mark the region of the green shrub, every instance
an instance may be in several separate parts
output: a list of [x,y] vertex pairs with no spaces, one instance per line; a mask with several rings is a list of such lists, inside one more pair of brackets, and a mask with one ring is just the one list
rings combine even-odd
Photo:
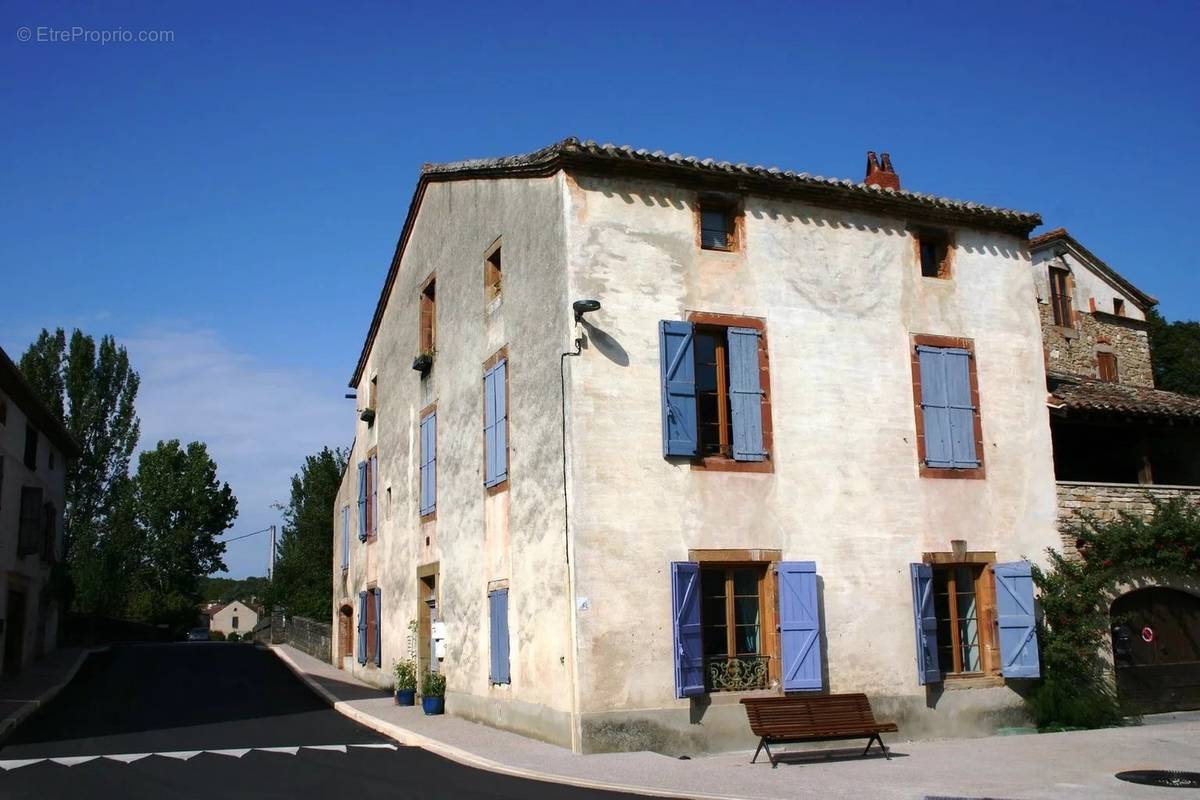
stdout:
[[434,672],[426,672],[422,678],[421,693],[423,697],[444,697],[446,688],[446,680],[444,675]]
[[229,633],[227,637],[227,641],[233,642],[237,642],[242,639],[241,635],[237,631]]
[[215,630],[209,630],[209,637],[211,641],[224,641],[226,638],[225,634],[221,631]]
[[393,687],[397,690],[416,690],[417,671],[416,666],[411,659],[402,659],[394,662],[393,672],[395,682]]

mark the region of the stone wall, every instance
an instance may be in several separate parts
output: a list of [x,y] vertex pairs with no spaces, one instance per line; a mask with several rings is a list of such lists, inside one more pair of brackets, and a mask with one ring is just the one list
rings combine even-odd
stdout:
[[327,663],[331,661],[332,645],[331,626],[327,623],[320,622],[305,618],[286,615],[279,611],[273,611],[269,617],[264,616],[253,631],[254,641],[269,644],[287,643],[306,653]]
[[1078,314],[1079,324],[1077,328],[1064,328],[1054,324],[1052,308],[1047,302],[1039,304],[1047,363],[1049,371],[1097,377],[1096,349],[1098,344],[1110,346],[1116,357],[1119,382],[1125,384],[1153,388],[1149,336],[1145,323],[1132,319],[1120,318],[1105,314],[1093,314],[1082,311]]
[[1192,503],[1200,505],[1200,487],[1183,487],[1125,484],[1058,482],[1057,487],[1059,528],[1063,552],[1069,556],[1076,557],[1075,536],[1070,532],[1071,522],[1081,515],[1089,515],[1103,521],[1115,520],[1122,511],[1148,518],[1153,513],[1155,501],[1161,502],[1180,497],[1189,499]]

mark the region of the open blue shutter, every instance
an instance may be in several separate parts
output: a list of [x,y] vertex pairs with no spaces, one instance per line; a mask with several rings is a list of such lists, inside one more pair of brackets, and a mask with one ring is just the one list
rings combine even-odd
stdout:
[[489,593],[489,605],[491,652],[489,681],[495,684],[507,684],[511,682],[510,667],[510,639],[508,625],[508,589],[500,589]]
[[975,409],[971,396],[970,373],[970,355],[968,351],[957,348],[949,348],[944,351],[944,363],[946,374],[946,396],[950,429],[951,457],[955,468],[971,468],[979,465],[976,452],[975,431]]
[[370,481],[370,514],[371,530],[368,532],[372,535],[378,535],[380,528],[378,496],[379,471],[378,466],[378,459],[377,455],[372,455],[370,461],[369,473]]
[[360,664],[365,665],[367,660],[367,602],[368,600],[366,591],[359,591],[359,609],[357,630],[358,632],[358,648],[357,659]]
[[349,516],[350,518],[349,506],[343,506],[342,511],[342,569],[348,568],[349,564],[349,544],[350,534],[349,529],[350,525]]
[[763,443],[762,408],[763,392],[761,388],[759,353],[759,331],[749,328],[732,327],[727,330],[730,369],[729,382],[730,403],[732,413],[733,457],[739,461],[763,461],[766,455]]
[[913,607],[915,626],[918,682],[923,685],[929,683],[936,683],[942,680],[938,656],[937,623],[934,600],[932,567],[924,563],[911,563],[910,568],[913,596]]
[[995,580],[996,608],[999,627],[999,645],[1001,661],[1001,675],[1012,678],[1036,678],[1040,676],[1039,655],[1034,608],[1033,584],[1030,563],[1025,561],[994,564],[993,569]]
[[492,486],[500,483],[507,478],[507,428],[506,405],[506,361],[502,361],[485,373],[484,382],[485,486]]
[[783,691],[820,690],[823,685],[821,658],[819,607],[817,589],[817,576],[814,562],[781,562],[777,565],[780,645]]
[[367,537],[366,517],[367,501],[366,462],[359,462],[357,466],[358,470],[358,497],[357,501],[358,515],[358,538],[363,542]]
[[694,353],[694,328],[690,322],[666,320],[659,322],[663,442],[664,456],[694,456],[698,454],[698,423],[697,416]]
[[382,629],[381,619],[382,621],[381,591],[379,588],[375,588],[373,593],[374,597],[375,610],[374,623],[375,628],[374,633],[375,648],[374,657],[374,662],[377,666],[381,666],[382,662],[381,627]]
[[420,421],[420,514],[425,515],[433,512],[436,507],[436,413],[432,413]]
[[675,684],[677,697],[683,698],[703,694],[705,690],[704,679],[699,564],[692,562],[672,562],[671,583],[673,610],[673,642],[675,658]]
[[949,411],[947,400],[946,376],[944,364],[944,349],[919,345],[917,348],[920,366],[921,400],[925,441],[925,462],[929,467],[951,468],[953,464]]

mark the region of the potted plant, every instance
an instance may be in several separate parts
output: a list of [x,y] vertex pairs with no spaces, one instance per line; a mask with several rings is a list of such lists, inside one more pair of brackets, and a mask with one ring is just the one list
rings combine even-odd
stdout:
[[424,375],[428,374],[432,366],[436,351],[433,347],[420,352],[414,360],[412,364],[412,368]]
[[395,701],[397,705],[406,706],[411,706],[415,705],[416,681],[417,674],[416,666],[411,659],[402,659],[394,662],[394,677]]
[[444,706],[446,683],[445,677],[441,673],[427,672],[423,676],[421,689],[423,710],[426,715],[439,715],[444,713]]

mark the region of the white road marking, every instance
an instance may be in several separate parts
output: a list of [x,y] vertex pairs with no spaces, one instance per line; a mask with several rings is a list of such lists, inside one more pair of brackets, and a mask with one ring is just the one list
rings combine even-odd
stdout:
[[186,751],[172,751],[152,753],[137,753],[52,757],[0,760],[0,770],[9,771],[44,761],[49,761],[69,767],[99,759],[108,759],[122,763],[129,764],[154,755],[185,761],[204,753],[240,758],[253,751],[291,755],[296,756],[301,749],[347,753],[349,748],[379,749],[397,751],[398,745],[391,743],[365,743],[361,744],[343,744],[221,749]]

